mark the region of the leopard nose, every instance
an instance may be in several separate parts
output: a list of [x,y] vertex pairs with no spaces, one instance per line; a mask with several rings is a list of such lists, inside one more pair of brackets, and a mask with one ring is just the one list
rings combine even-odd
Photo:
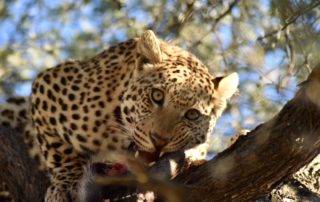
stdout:
[[168,142],[169,138],[164,137],[160,135],[157,133],[151,133],[150,136],[153,143],[156,147],[161,148],[165,146]]

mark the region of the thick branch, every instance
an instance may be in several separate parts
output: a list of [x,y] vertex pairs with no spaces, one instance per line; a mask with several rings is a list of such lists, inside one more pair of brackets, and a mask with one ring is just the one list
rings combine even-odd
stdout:
[[[176,178],[174,180],[177,190],[182,190],[180,197],[180,201],[251,201],[262,197],[268,194],[281,182],[292,176],[299,168],[308,163],[319,153],[320,135],[320,65],[312,73],[306,81],[301,84],[301,88],[297,93],[294,99],[287,103],[279,113],[272,119],[266,123],[262,124],[245,136],[241,136],[232,146],[212,160],[198,167],[187,170]],[[152,168],[163,167],[165,161],[172,157],[170,155],[155,164]],[[152,179],[154,174],[149,174],[150,179],[148,183],[160,184]],[[160,171],[168,174],[170,169]],[[158,189],[154,189],[157,193],[164,194]],[[142,184],[136,181],[141,187],[147,184]],[[118,193],[119,198],[121,194],[121,189]]]
[[192,171],[180,175],[175,181],[184,184],[188,195],[183,201],[194,201],[198,200],[207,201],[221,201],[225,200],[244,201],[250,201],[270,192],[278,183],[292,175],[301,167],[312,160],[319,153],[320,135],[320,66],[312,72],[307,81],[302,84],[294,99],[287,103],[281,111],[271,120],[259,126],[248,134],[240,139],[233,145],[225,151],[221,153],[214,159]]
[[0,181],[6,183],[9,190],[14,199],[14,201],[18,202],[22,201],[27,202],[43,201],[45,192],[48,185],[48,179],[46,175],[42,172],[38,170],[38,164],[36,161],[29,158],[27,153],[26,146],[23,141],[23,137],[19,131],[9,129],[4,127],[0,127]]

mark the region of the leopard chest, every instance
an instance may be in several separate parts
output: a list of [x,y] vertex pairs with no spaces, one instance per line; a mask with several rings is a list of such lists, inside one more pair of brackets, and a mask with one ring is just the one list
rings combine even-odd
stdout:
[[[104,150],[111,151],[125,149],[129,144],[129,135],[122,130],[125,128],[125,123],[123,119],[121,108],[121,101],[120,97],[123,92],[123,88],[121,87],[121,83],[118,83],[116,88],[111,87],[106,84],[100,86],[96,85],[89,92],[88,90],[82,99],[81,99],[82,92],[76,94],[76,96],[81,98],[79,100],[74,100],[65,114],[65,121],[59,123],[56,128],[60,128],[62,130],[58,134],[64,138],[68,138],[71,144],[79,151],[100,152],[100,150]],[[72,110],[72,106],[77,105],[77,110]]]
[[[97,72],[89,77],[85,71],[80,71],[72,76],[66,76],[60,72],[54,73],[58,70],[49,70],[40,76],[34,84],[35,89],[32,95],[32,101],[35,105],[32,115],[41,134],[47,134],[52,136],[59,135],[64,141],[69,143],[78,151],[98,152],[101,150],[118,150],[126,148],[130,139],[128,135],[123,133],[124,123],[122,119],[121,104],[121,96],[125,89],[124,85],[128,79],[126,74],[120,74],[111,78],[110,75],[102,75]],[[47,75],[51,78],[55,78],[54,74],[58,75],[56,80],[45,81]]]

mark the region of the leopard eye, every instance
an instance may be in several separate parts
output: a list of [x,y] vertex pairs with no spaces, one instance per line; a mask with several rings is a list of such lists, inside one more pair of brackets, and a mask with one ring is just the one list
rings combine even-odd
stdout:
[[152,101],[159,105],[162,105],[164,101],[164,92],[158,89],[153,89],[151,95]]
[[189,109],[185,114],[185,118],[192,121],[197,120],[200,116],[200,112],[198,110],[194,109]]

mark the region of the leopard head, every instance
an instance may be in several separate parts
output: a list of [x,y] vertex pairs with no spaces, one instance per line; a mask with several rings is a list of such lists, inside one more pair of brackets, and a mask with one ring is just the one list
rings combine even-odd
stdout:
[[140,150],[148,152],[163,152],[163,153],[189,149],[207,141],[215,125],[216,121],[221,115],[226,106],[227,101],[234,93],[237,89],[238,83],[238,75],[234,73],[224,77],[218,77],[214,78],[208,71],[206,67],[193,55],[177,47],[159,40],[151,31],[148,31],[141,36],[137,49],[141,54],[141,59],[133,71],[133,76],[124,97],[122,108],[125,114],[128,125],[128,130],[132,139]]

